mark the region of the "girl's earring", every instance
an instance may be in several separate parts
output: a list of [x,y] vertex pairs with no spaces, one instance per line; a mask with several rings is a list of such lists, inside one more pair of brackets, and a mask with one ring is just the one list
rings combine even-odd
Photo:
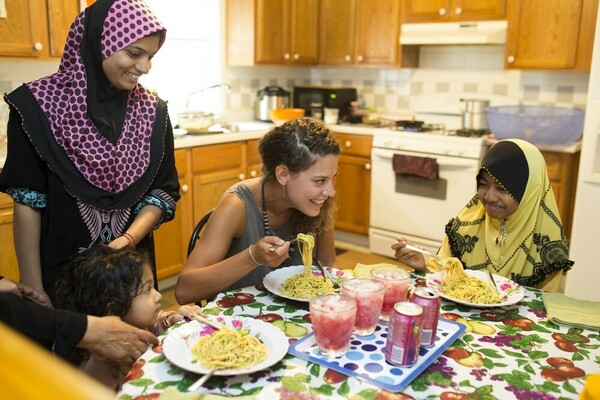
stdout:
[[281,186],[283,186],[283,197],[286,197],[287,193],[287,183]]

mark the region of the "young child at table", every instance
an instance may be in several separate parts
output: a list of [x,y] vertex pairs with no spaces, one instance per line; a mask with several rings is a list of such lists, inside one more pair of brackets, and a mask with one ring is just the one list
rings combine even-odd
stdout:
[[[186,317],[191,318],[195,314],[203,314],[198,306],[183,305],[176,311],[167,311],[160,309],[162,296],[154,287],[154,280],[149,260],[146,254],[125,248],[115,249],[100,244],[82,252],[74,258],[66,267],[63,275],[57,284],[57,307],[97,316],[113,315],[138,328],[151,330],[155,335],[159,335],[167,328]],[[123,376],[115,365],[100,359],[84,350],[78,350],[69,360],[86,373],[114,390],[119,389]]]

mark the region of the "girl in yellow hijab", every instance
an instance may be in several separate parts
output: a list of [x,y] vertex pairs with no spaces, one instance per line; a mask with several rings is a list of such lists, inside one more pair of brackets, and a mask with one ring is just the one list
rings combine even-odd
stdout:
[[[446,236],[438,253],[442,257],[458,257],[465,268],[481,270],[490,269],[495,273],[509,278],[522,285],[538,287],[551,291],[557,290],[563,271],[569,270],[575,262],[568,259],[568,245],[553,192],[548,177],[544,158],[535,146],[523,140],[511,139],[497,142],[485,155],[477,177],[477,193],[460,212],[456,217],[450,220],[445,229]],[[417,269],[424,270],[425,264],[420,254],[404,250],[405,239],[401,238],[392,246],[398,258]]]

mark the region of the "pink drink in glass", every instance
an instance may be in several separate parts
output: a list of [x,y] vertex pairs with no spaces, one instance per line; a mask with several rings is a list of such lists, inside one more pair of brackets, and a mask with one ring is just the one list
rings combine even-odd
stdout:
[[389,321],[390,315],[395,304],[406,300],[409,285],[410,275],[407,271],[394,267],[379,267],[372,269],[371,274],[372,278],[381,281],[385,287],[385,291],[382,309],[379,318],[384,321]]
[[342,294],[325,294],[313,297],[309,303],[310,316],[315,339],[318,347],[321,353],[329,358],[334,358],[339,357],[347,352],[355,323],[356,313],[356,300]]
[[348,295],[356,300],[357,308],[356,319],[354,329],[354,334],[358,336],[367,336],[374,332],[377,325],[383,302],[385,288],[384,284],[377,280],[369,278],[357,278],[348,280],[342,282],[342,294]]

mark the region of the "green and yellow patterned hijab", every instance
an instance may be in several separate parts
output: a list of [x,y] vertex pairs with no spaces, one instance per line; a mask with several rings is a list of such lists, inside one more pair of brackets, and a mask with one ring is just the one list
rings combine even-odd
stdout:
[[[445,229],[447,236],[439,255],[458,257],[467,269],[491,269],[500,275],[505,276],[525,286],[541,286],[558,273],[569,270],[575,262],[568,259],[568,245],[542,154],[535,146],[523,140],[512,139],[496,142],[484,157],[480,171],[486,171],[511,195],[518,205],[517,210],[504,221],[489,217],[476,194],[456,217],[451,219]],[[500,228],[503,223],[505,230],[504,235]]]

